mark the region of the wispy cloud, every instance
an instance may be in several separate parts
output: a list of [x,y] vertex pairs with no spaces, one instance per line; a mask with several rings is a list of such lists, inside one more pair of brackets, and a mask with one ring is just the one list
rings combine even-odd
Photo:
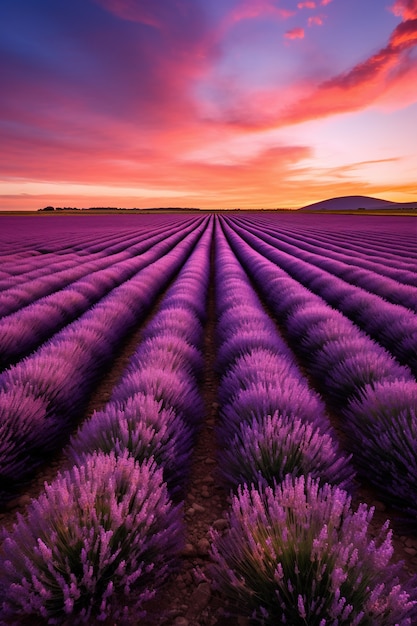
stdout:
[[[417,68],[414,58],[410,53],[417,45],[417,19],[406,18],[392,32],[387,45],[350,69],[323,82],[313,89],[309,95],[288,106],[282,117],[278,114],[277,123],[291,122],[293,123],[344,112],[360,110],[374,103],[390,101],[392,105],[395,101],[400,108],[411,101],[417,101],[417,93],[414,89],[414,98],[410,90],[410,83],[416,84]],[[417,7],[417,0],[401,1],[403,15],[412,15]]]
[[308,19],[308,25],[309,27],[314,26],[319,26],[323,25],[324,21],[324,18],[321,16],[317,15],[315,16],[310,16]]
[[224,19],[222,28],[223,32],[226,28],[243,20],[249,20],[267,16],[276,18],[280,20],[285,20],[294,15],[295,11],[277,7],[273,0],[241,0],[234,9],[229,12]]
[[290,40],[299,39],[303,39],[305,35],[305,33],[304,29],[300,27],[297,27],[292,29],[285,32],[284,36],[285,38]]
[[[402,73],[415,66],[414,60],[408,57],[407,52],[417,45],[417,19],[403,21],[397,26],[392,33],[387,45],[369,58],[353,67],[350,71],[335,77],[325,83],[322,87],[325,89],[336,87],[351,89],[361,86],[365,87],[371,83],[377,87],[378,78],[396,81],[400,72]],[[397,70],[390,74],[390,70]],[[385,85],[380,83],[382,89]]]

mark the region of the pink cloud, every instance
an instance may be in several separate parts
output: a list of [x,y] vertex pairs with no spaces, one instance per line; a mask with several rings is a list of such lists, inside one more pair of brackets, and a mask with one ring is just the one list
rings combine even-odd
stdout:
[[300,9],[306,8],[311,9],[315,9],[316,7],[316,2],[314,1],[308,0],[297,3],[297,7]]
[[365,87],[368,82],[374,83],[378,76],[387,75],[390,69],[398,67],[401,62],[404,70],[410,64],[414,65],[413,61],[406,56],[402,57],[402,52],[414,47],[417,43],[417,19],[403,21],[397,26],[391,35],[388,45],[367,59],[363,62],[356,65],[348,72],[338,76],[324,84],[327,86],[336,86],[350,88],[362,85]]
[[324,21],[322,17],[320,16],[313,16],[308,18],[308,26],[310,27],[316,25],[318,26],[323,25]]
[[294,29],[287,31],[284,35],[285,38],[290,40],[299,39],[303,39],[305,35],[305,32],[303,28],[294,28]]
[[227,28],[240,21],[250,19],[255,19],[264,16],[272,16],[282,20],[293,16],[296,12],[280,8],[275,6],[272,0],[243,0],[234,10],[229,13],[224,22],[222,30]]
[[409,51],[417,45],[417,19],[403,21],[394,29],[386,46],[345,73],[336,76],[324,82],[315,89],[310,95],[303,98],[287,110],[280,122],[297,122],[365,108],[372,103],[377,103],[397,107],[416,100],[415,89],[410,91],[410,84],[415,84],[417,69]]
[[[286,90],[269,89],[250,94],[250,98],[239,98],[240,108],[226,111],[223,119],[225,126],[237,128],[273,128],[352,111],[363,110],[373,104],[390,110],[394,110],[416,101],[417,67],[413,56],[410,52],[417,47],[417,19],[403,21],[393,30],[386,46],[345,72],[337,75],[319,84],[307,80],[301,81]],[[290,40],[304,37],[304,29],[296,28],[285,33],[285,38]]]
[[396,0],[390,10],[396,15],[401,17],[406,20],[411,20],[417,18],[417,0]]
[[321,0],[321,6],[325,6],[331,3],[333,1],[331,0]]

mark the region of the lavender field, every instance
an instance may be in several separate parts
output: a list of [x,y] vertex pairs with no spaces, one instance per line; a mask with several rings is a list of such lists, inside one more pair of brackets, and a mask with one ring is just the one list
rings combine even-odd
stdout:
[[[0,624],[161,624],[191,625],[252,624],[412,626],[417,623],[417,306],[417,224],[414,217],[327,215],[241,212],[212,214],[195,212],[185,214],[0,216],[0,521],[3,527],[0,550]],[[204,605],[193,609],[198,590],[206,592]],[[382,521],[375,523],[375,501]]]

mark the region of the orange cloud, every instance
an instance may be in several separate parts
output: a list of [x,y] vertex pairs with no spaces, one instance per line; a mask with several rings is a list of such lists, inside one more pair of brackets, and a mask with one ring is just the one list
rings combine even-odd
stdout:
[[417,43],[417,18],[405,21],[398,25],[393,34],[391,38],[390,43],[388,48],[392,47],[392,50],[398,49],[402,50],[411,47]]
[[[299,184],[286,182],[300,161],[312,156],[311,148],[304,146],[281,146],[267,149],[245,160],[228,164],[208,162],[182,162],[174,157],[162,159],[156,155],[131,174],[131,180],[123,182],[126,176],[117,165],[107,164],[105,157],[88,168],[88,159],[80,154],[77,169],[71,171],[71,176],[79,181],[84,168],[84,187],[92,190],[81,195],[76,189],[81,186],[65,182],[51,184],[46,194],[34,192],[4,195],[0,200],[0,208],[17,208],[24,205],[36,208],[50,204],[54,206],[108,206],[110,195],[103,190],[106,185],[111,186],[111,205],[124,207],[169,206],[206,206],[210,207],[229,206],[279,206],[283,185],[293,188],[294,200],[299,192]],[[75,155],[68,155],[64,164],[60,163],[57,171],[51,154],[49,176],[56,180],[70,164]],[[102,182],[101,186],[92,184],[93,178]],[[67,187],[69,196],[64,196]],[[175,190],[170,198],[170,190]],[[132,187],[138,188],[135,194]]]
[[291,40],[304,38],[305,34],[305,32],[303,28],[294,28],[294,29],[287,31],[284,35],[285,38]]

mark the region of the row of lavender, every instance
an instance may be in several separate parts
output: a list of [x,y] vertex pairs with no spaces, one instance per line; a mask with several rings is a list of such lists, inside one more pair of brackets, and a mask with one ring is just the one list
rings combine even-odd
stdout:
[[140,231],[131,221],[126,222],[127,229],[113,223],[80,220],[36,221],[16,217],[7,219],[3,217],[1,221],[0,242],[0,309],[1,315],[12,312],[26,303],[30,303],[33,299],[53,292],[56,284],[63,286],[85,275],[83,265],[108,257],[110,262],[113,255],[120,253],[129,253],[129,245],[135,245],[150,236],[165,232],[166,234],[184,224],[191,223],[189,218],[176,224],[169,222],[161,224],[142,218]]
[[[394,355],[401,363],[408,364],[417,376],[417,355],[416,351],[417,331],[417,288],[411,285],[402,285],[383,275],[367,271],[364,280],[362,275],[352,271],[352,267],[334,260],[326,251],[326,256],[304,252],[303,242],[292,245],[283,243],[280,236],[275,237],[251,227],[241,228],[236,226],[236,230],[266,256],[276,263],[296,280],[321,297],[344,314]],[[409,273],[415,280],[417,275]]]
[[0,297],[0,343],[1,347],[0,366],[5,367],[25,356],[58,330],[78,317],[112,290],[169,250],[178,240],[179,233],[190,232],[195,227],[195,223],[187,226],[182,225],[172,230],[160,229],[154,234],[147,230],[139,236],[124,237],[123,249],[111,239],[107,241],[106,254],[94,252],[97,243],[87,245],[84,251],[87,256],[80,263],[80,257],[75,254],[68,267],[68,261],[54,263],[51,258],[49,264],[40,268],[41,275],[38,270],[26,272],[20,276],[24,281],[2,290]]
[[[417,278],[415,270],[417,259],[417,248],[415,236],[416,227],[413,220],[400,228],[398,220],[387,224],[387,231],[381,234],[375,231],[376,220],[368,222],[369,228],[357,229],[350,233],[347,229],[355,220],[346,217],[339,231],[331,232],[328,228],[329,222],[325,216],[315,216],[313,228],[308,228],[306,223],[303,228],[294,224],[289,227],[281,224],[277,229],[276,220],[259,217],[255,220],[247,217],[234,220],[243,226],[251,225],[256,228],[258,233],[273,235],[275,245],[282,245],[282,250],[289,252],[294,245],[303,253],[310,252],[310,257],[304,256],[305,260],[323,263],[322,268],[327,268],[326,260],[329,259],[333,271],[348,281],[355,280],[363,281],[366,289],[374,285],[384,290],[384,284],[400,290],[403,295],[407,292],[402,289],[402,284],[406,285],[417,286]],[[387,288],[384,297],[391,298],[397,295]],[[385,283],[381,278],[394,279],[396,286],[389,280]],[[356,219],[356,225],[361,227],[361,222]]]
[[33,473],[33,469],[45,460],[45,455],[56,450],[76,424],[99,377],[112,361],[122,341],[128,334],[146,315],[158,296],[183,265],[206,226],[206,217],[150,249],[145,263],[138,259],[143,268],[112,290],[81,316],[54,335],[34,352],[5,371],[0,376],[0,502],[4,502],[15,493],[16,486]]
[[[122,241],[124,237],[138,234],[138,218],[140,222],[140,231],[153,231],[177,226],[181,223],[188,223],[196,217],[188,215],[182,216],[154,215],[144,214],[139,218],[135,215],[121,218],[115,215],[99,216],[88,216],[84,219],[78,216],[66,216],[62,219],[56,219],[49,220],[29,218],[25,216],[1,216],[0,242],[1,246],[0,254],[1,266],[0,279],[8,275],[18,276],[27,270],[26,261],[34,268],[35,256],[40,267],[48,264],[48,254],[55,254],[63,255],[76,253],[82,256],[88,255],[92,251],[106,251],[110,241],[115,243]],[[17,260],[23,261],[20,265],[15,264]]]
[[273,313],[286,332],[294,353],[298,355],[320,390],[341,416],[340,425],[348,437],[355,465],[364,477],[377,487],[382,498],[401,508],[415,518],[417,511],[415,488],[417,473],[417,383],[409,367],[402,365],[385,349],[339,311],[329,306],[327,302],[301,284],[281,268],[282,253],[249,233],[244,233],[229,223],[225,228],[233,249],[255,283]]
[[[100,235],[95,228],[86,228],[86,233],[77,233],[76,238],[68,234],[64,242],[54,236],[47,245],[41,247],[42,253],[38,252],[39,246],[36,236],[32,242],[31,254],[20,251],[18,246],[14,253],[8,251],[0,237],[0,244],[6,248],[0,256],[2,274],[0,278],[1,298],[1,315],[10,313],[13,307],[18,308],[35,297],[47,295],[92,271],[96,271],[95,262],[104,263],[103,258],[110,264],[121,253],[120,261],[138,253],[137,245],[143,246],[148,239],[158,235],[166,236],[173,233],[180,228],[189,225],[192,220],[187,222],[160,226],[143,225],[139,231],[131,228],[127,231],[115,232]],[[29,234],[26,238],[31,241]],[[13,302],[13,296],[17,302]]]
[[217,365],[220,378],[219,466],[222,476],[235,492],[228,517],[230,528],[226,535],[212,531],[213,578],[220,588],[260,623],[321,624],[411,624],[416,615],[417,599],[415,590],[403,588],[398,583],[399,564],[390,564],[393,550],[387,524],[376,540],[369,540],[368,531],[373,512],[363,505],[353,512],[347,490],[352,487],[353,472],[348,459],[340,450],[321,401],[302,375],[291,352],[257,298],[248,278],[219,228],[216,234]]
[[212,224],[206,223],[194,250],[165,296],[156,314],[145,327],[138,347],[106,406],[92,415],[72,438],[67,453],[71,467],[45,487],[45,493],[31,503],[26,521],[21,516],[11,533],[4,533],[3,555],[0,564],[0,586],[6,623],[23,615],[46,619],[48,624],[93,623],[111,618],[119,623],[133,614],[138,620],[145,614],[147,602],[154,597],[178,558],[182,545],[182,507],[177,503],[184,491],[193,444],[204,413],[199,387],[202,380],[203,357],[201,353],[208,287]]

